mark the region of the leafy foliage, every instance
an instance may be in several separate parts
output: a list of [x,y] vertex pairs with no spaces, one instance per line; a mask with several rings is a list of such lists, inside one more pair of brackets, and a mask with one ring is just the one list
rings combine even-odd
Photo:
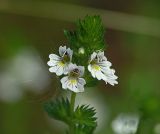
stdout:
[[64,100],[66,99],[63,98],[60,100],[57,99],[55,102],[51,101],[45,103],[44,106],[45,111],[47,112],[49,116],[61,121],[63,121],[68,124],[69,124],[69,123],[71,119],[70,118],[70,104],[68,99]]
[[77,24],[77,28],[78,38],[80,42],[81,43],[85,45],[83,46],[89,47],[89,48],[92,52],[100,49],[103,49],[105,45],[104,40],[104,26],[103,28],[100,16],[87,16],[83,19],[85,20],[79,20]]
[[[80,20],[76,23],[77,29],[74,31],[72,31],[64,30],[64,33],[68,40],[71,48],[74,50],[75,58],[76,59],[72,59],[80,62],[82,62],[83,60],[82,66],[85,62],[86,63],[89,61],[84,62],[84,60],[88,60],[89,56],[94,52],[98,50],[103,50],[105,47],[104,35],[104,31],[105,31],[103,26],[102,23],[100,16],[87,16],[83,19],[85,20]],[[85,52],[83,56],[78,53],[79,48],[84,48]],[[82,60],[76,60],[80,58],[84,59]]]
[[[67,38],[71,48],[74,51],[73,62],[75,62],[79,65],[81,65],[87,67],[90,56],[93,52],[100,50],[104,50],[105,46],[104,36],[104,32],[105,30],[102,24],[102,22],[100,16],[87,16],[82,20],[78,20],[76,24],[76,30],[72,31],[64,30],[64,33]],[[86,71],[85,76],[84,76],[87,81],[87,85],[85,86],[94,86],[97,84],[97,80],[93,78],[90,74],[87,69],[85,69]],[[79,49],[83,49],[84,51],[84,53],[80,53]]]
[[61,98],[63,99],[59,100],[61,99],[54,101],[56,102],[50,101],[45,103],[44,106],[45,111],[47,112],[49,116],[56,119],[64,122],[69,125],[73,125],[74,127],[74,134],[92,134],[97,125],[96,119],[98,118],[94,117],[95,115],[95,109],[93,107],[91,108],[87,105],[78,106],[74,112],[72,116],[70,110],[70,104],[68,99]]
[[93,108],[89,108],[89,105],[85,106],[86,105],[81,105],[83,106],[78,106],[75,111],[74,116],[74,121],[76,124],[83,125],[87,126],[94,127],[97,125],[96,120],[98,118],[94,117],[95,113],[95,109],[92,107]]
[[81,105],[83,106],[78,106],[75,111],[74,116],[74,124],[76,124],[74,130],[75,128],[75,134],[92,134],[97,125],[96,119],[98,118],[94,117],[96,113],[95,114],[95,110],[92,106],[92,108],[89,108],[89,105],[85,106],[87,105]]

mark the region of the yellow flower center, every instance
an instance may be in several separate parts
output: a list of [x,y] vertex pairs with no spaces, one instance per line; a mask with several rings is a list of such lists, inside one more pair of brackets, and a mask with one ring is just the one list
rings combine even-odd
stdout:
[[99,66],[95,64],[91,66],[93,67],[92,68],[97,71],[99,71],[101,69],[100,66]]
[[59,61],[58,64],[59,66],[64,67],[65,64],[61,61]]
[[77,80],[75,79],[71,79],[70,82],[72,84],[76,84],[77,82]]

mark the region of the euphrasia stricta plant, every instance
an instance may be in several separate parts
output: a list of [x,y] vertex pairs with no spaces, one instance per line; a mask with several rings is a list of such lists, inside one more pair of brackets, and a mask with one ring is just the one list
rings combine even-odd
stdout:
[[44,103],[44,107],[49,116],[61,121],[65,122],[69,127],[65,134],[92,134],[95,129],[97,125],[95,114],[96,113],[94,108],[87,105],[77,106],[75,109],[75,99],[77,94],[81,92],[85,92],[85,87],[92,86],[96,86],[96,84],[99,80],[103,80],[106,84],[108,83],[112,85],[118,84],[117,80],[116,82],[117,77],[115,74],[115,70],[111,68],[112,64],[109,62],[104,54],[105,48],[104,33],[105,31],[99,16],[86,16],[83,20],[79,20],[76,24],[76,30],[72,31],[64,30],[64,35],[66,36],[69,45],[64,45],[59,47],[58,55],[54,54],[50,54],[48,64],[50,72],[55,74],[60,77],[60,81],[62,85],[62,89],[66,90],[66,92],[71,92],[71,99],[66,98],[66,99],[62,98],[55,101],[51,101]]

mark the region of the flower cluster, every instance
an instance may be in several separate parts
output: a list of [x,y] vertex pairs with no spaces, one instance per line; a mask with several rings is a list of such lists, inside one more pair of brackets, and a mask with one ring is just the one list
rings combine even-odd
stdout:
[[[54,54],[50,54],[49,57],[50,59],[47,64],[50,66],[49,71],[53,73],[56,73],[57,76],[63,75],[67,75],[61,79],[62,87],[64,89],[68,89],[72,91],[77,93],[79,92],[83,92],[84,90],[84,86],[86,83],[85,79],[81,77],[85,74],[84,73],[85,69],[84,66],[77,66],[77,65],[72,63],[72,59],[73,51],[69,48],[64,47],[60,46],[59,49],[59,54],[60,56]],[[107,83],[106,84],[108,83],[112,85],[118,84],[119,83],[115,80],[118,78],[115,74],[114,75],[115,71],[114,69],[111,69],[111,64],[104,55],[104,52],[98,51],[97,52],[93,52],[90,57],[88,67],[89,72],[91,72],[91,75],[99,80],[103,80]]]

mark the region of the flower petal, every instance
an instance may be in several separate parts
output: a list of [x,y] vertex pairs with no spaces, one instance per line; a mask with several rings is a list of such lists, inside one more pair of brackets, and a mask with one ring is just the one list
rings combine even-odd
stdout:
[[102,79],[100,73],[100,71],[97,71],[96,70],[95,75],[98,80],[101,80]]
[[72,59],[73,51],[74,50],[72,50],[69,48],[66,50],[69,56],[71,62]]
[[55,72],[57,76],[58,76],[62,75],[64,71],[64,67],[62,66],[57,66],[57,68],[56,72]]
[[70,79],[67,86],[68,88],[69,89],[74,92],[77,92],[77,79]]
[[53,60],[59,61],[61,58],[55,54],[50,54],[49,57],[52,61]]
[[62,46],[64,47],[60,46],[59,48],[59,52],[60,56],[64,56],[63,55],[66,51],[66,46]]
[[55,66],[57,63],[57,61],[53,60],[51,60],[47,62],[48,66]]
[[51,68],[50,66],[49,71],[53,73],[54,72],[55,73],[57,69],[57,65],[52,67]]
[[84,78],[79,78],[78,81],[79,84],[84,85],[86,84],[86,82]]
[[98,55],[96,54],[98,53],[94,52],[91,54],[91,58],[90,60],[91,62],[94,58],[95,60],[95,57]]
[[111,85],[114,86],[115,84],[119,84],[118,83],[115,79],[106,79],[108,80],[104,82],[106,82],[107,85],[107,82]]
[[105,81],[106,79],[107,81],[107,78],[105,74],[100,71],[99,76],[100,74],[101,79]]
[[103,58],[104,56],[104,51],[101,52],[100,50],[97,54],[97,55],[99,58]]
[[69,81],[68,76],[66,76],[61,79],[62,87],[63,89],[67,89],[67,85]]
[[112,65],[112,63],[108,61],[102,61],[97,64],[104,67],[111,67]]
[[84,70],[85,70],[84,66],[78,66],[78,68],[80,72],[80,77],[84,75]]
[[78,88],[77,92],[84,92],[84,86],[79,84],[78,82],[78,86],[77,90]]
[[91,69],[91,74],[93,77],[94,79],[96,77],[96,73],[95,75],[96,71],[93,69]]
[[89,63],[88,68],[89,72],[91,72],[91,65]]
[[67,64],[64,66],[64,74],[68,74],[69,72],[69,67],[71,63]]
[[77,65],[75,64],[70,63],[68,68],[68,72],[70,72],[76,68],[77,68]]

